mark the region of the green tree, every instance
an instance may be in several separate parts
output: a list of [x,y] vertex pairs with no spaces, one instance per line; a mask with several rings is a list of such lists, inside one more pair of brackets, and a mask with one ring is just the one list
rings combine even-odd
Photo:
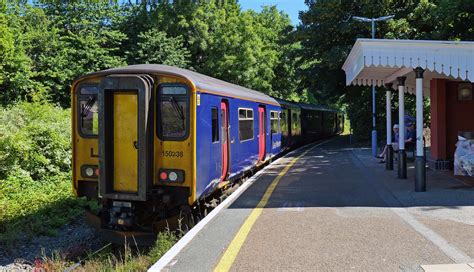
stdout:
[[[300,69],[297,76],[301,78],[302,87],[311,91],[318,101],[339,106],[346,105],[353,127],[357,129],[356,136],[366,139],[369,135],[371,120],[370,88],[365,87],[345,86],[345,75],[341,68],[357,38],[370,38],[370,24],[353,21],[352,16],[376,17],[391,14],[395,15],[394,20],[377,24],[376,38],[419,39],[457,39],[472,40],[474,31],[472,25],[467,23],[473,17],[474,2],[470,1],[428,0],[415,1],[411,0],[398,1],[390,0],[383,1],[369,0],[363,1],[307,0],[308,10],[301,14],[302,23],[299,27],[296,34],[302,45]],[[378,117],[379,131],[385,132],[384,126],[385,114],[383,110],[378,110]],[[377,88],[378,92],[377,107],[383,109],[385,89]],[[407,102],[407,109],[412,108],[410,98]]]
[[124,57],[117,54],[122,41],[126,38],[124,34],[115,29],[115,21],[119,20],[121,9],[118,5],[100,2],[96,4],[56,2],[32,6],[27,3],[11,3],[6,6],[2,6],[3,11],[0,18],[1,35],[0,40],[2,55],[0,63],[3,69],[0,73],[0,98],[3,105],[22,100],[48,100],[65,106],[69,106],[69,86],[73,79],[84,73],[117,66],[124,65]]
[[65,106],[70,104],[68,85],[74,78],[89,72],[125,65],[125,56],[119,50],[123,41],[128,37],[116,28],[121,19],[122,11],[119,5],[107,2],[87,3],[79,1],[77,2],[57,2],[41,5],[52,25],[56,30],[60,38],[55,49],[58,54],[51,54],[43,57],[41,76],[48,82],[51,89],[51,99]]
[[27,56],[28,38],[23,36],[23,22],[22,18],[15,15],[20,11],[16,6],[12,8],[3,6],[3,11],[0,15],[0,27],[2,28],[0,45],[2,53],[0,57],[2,69],[0,72],[0,95],[1,103],[5,104],[24,99],[31,99],[32,91],[39,87],[38,84],[31,79],[33,72],[31,68],[32,60]]
[[[291,57],[295,55],[296,44],[287,37],[293,28],[287,15],[280,12],[274,7],[264,7],[261,13],[250,11],[242,12],[239,4],[235,1],[174,1],[172,3],[165,1],[158,3],[141,3],[137,5],[127,5],[125,8],[130,16],[122,23],[121,30],[130,37],[126,44],[127,51],[132,52],[130,62],[136,63],[135,58],[143,62],[151,62],[148,49],[141,51],[146,53],[136,53],[138,42],[142,48],[154,48],[160,57],[153,61],[163,61],[162,50],[166,50],[174,60],[176,55],[165,46],[159,47],[151,41],[155,37],[161,40],[163,44],[177,44],[171,39],[176,38],[189,53],[189,62],[185,62],[188,67],[202,73],[276,96],[286,97],[296,89],[297,81],[294,80],[294,63]],[[144,30],[137,31],[137,25]],[[165,32],[166,36],[158,33]],[[135,57],[141,54],[144,57]],[[178,45],[179,51],[182,46]]]
[[14,45],[13,34],[8,24],[8,19],[5,13],[6,7],[2,5],[0,8],[0,66],[0,84],[3,84],[6,76],[4,72],[4,67],[12,57],[14,49]]
[[190,53],[183,45],[183,39],[181,36],[175,37],[167,37],[166,33],[153,28],[147,31],[140,33],[137,38],[138,38],[136,46],[129,54],[129,64],[138,64],[143,63],[162,64],[186,68],[189,63]]

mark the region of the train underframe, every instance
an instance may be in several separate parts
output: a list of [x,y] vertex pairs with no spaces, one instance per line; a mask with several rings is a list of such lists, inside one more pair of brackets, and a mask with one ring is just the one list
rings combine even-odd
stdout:
[[188,204],[189,188],[185,187],[162,187],[153,188],[147,196],[147,201],[130,201],[118,199],[97,199],[97,194],[93,195],[82,195],[97,200],[99,208],[95,209],[90,206],[86,207],[86,219],[87,223],[95,228],[104,240],[116,244],[126,244],[142,246],[150,246],[154,245],[158,231],[167,230],[186,230],[194,225],[194,217],[193,208]]

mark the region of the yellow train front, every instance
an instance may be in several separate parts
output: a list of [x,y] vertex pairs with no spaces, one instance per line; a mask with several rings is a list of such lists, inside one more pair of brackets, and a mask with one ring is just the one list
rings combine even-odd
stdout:
[[[189,204],[194,203],[196,199],[196,192],[193,183],[195,179],[195,134],[191,133],[195,129],[194,112],[189,109],[195,108],[195,84],[184,76],[180,76],[177,68],[162,66],[140,65],[103,71],[87,75],[75,81],[72,87],[73,173],[73,185],[76,196],[100,200],[101,208],[95,212],[89,211],[87,217],[102,233],[106,240],[122,244],[127,239],[142,245],[153,244],[155,224],[160,220],[181,214],[190,215]],[[157,119],[159,125],[154,125]]]

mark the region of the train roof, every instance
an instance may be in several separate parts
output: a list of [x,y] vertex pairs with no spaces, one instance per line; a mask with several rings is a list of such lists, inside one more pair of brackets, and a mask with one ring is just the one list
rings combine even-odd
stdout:
[[302,109],[309,110],[315,110],[324,111],[333,112],[337,112],[339,111],[332,108],[326,106],[320,105],[316,105],[304,103],[299,103],[299,104]]
[[184,69],[165,65],[151,64],[141,64],[137,65],[133,65],[122,67],[109,69],[88,74],[80,78],[83,78],[91,76],[99,76],[111,74],[151,74],[156,73],[174,76],[182,77],[194,83],[198,90],[207,91],[225,96],[240,98],[247,100],[255,101],[271,104],[280,104],[273,98],[260,92],[243,87],[224,81],[207,76],[199,73]]
[[294,102],[282,99],[276,98],[275,99],[282,105],[283,105],[291,107],[299,108],[307,110],[317,110],[322,111],[337,112],[339,111],[326,106],[320,105],[311,104],[299,102]]
[[282,105],[290,107],[299,108],[300,108],[299,104],[295,102],[290,101],[278,98],[275,98],[277,102],[281,104]]

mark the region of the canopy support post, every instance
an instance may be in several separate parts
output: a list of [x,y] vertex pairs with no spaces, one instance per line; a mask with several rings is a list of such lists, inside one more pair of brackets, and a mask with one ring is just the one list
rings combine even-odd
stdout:
[[405,123],[405,83],[406,77],[398,77],[397,80],[398,80],[399,102],[399,141],[398,164],[398,179],[407,179],[407,160],[405,148],[405,130],[406,132]]
[[392,121],[391,104],[391,100],[392,92],[391,92],[393,84],[391,83],[387,83],[386,85],[385,83],[386,93],[386,129],[387,139],[386,160],[386,170],[393,170],[393,157],[392,136]]
[[424,147],[423,130],[424,126],[423,117],[423,76],[424,70],[420,66],[414,69],[416,76],[416,151],[415,172],[416,170],[415,179],[415,192],[422,192],[426,191],[426,159],[424,155]]

